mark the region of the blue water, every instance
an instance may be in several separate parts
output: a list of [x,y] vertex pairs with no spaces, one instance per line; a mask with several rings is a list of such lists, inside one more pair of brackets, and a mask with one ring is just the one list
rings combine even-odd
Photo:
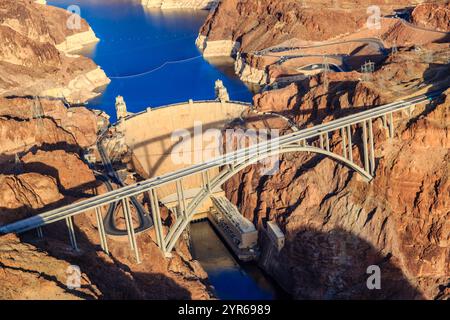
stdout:
[[[48,4],[66,9],[71,5],[78,5],[81,10],[80,14],[92,27],[100,42],[82,51],[84,55],[91,57],[106,73],[112,81],[99,97],[90,101],[89,106],[106,111],[115,120],[114,102],[117,95],[124,96],[129,112],[139,112],[150,106],[154,107],[193,99],[195,100],[214,99],[214,81],[222,78],[232,100],[251,101],[252,94],[241,81],[230,73],[209,63],[203,58],[195,45],[195,40],[208,12],[199,10],[175,10],[165,11],[144,9],[139,0],[49,0]],[[169,63],[186,59],[191,59],[177,63]]]
[[209,282],[214,288],[215,294],[219,299],[228,300],[261,300],[284,299],[289,298],[284,291],[279,287],[254,264],[240,264],[225,245],[208,222],[198,222],[190,225],[191,244],[194,258],[198,260],[208,275]]

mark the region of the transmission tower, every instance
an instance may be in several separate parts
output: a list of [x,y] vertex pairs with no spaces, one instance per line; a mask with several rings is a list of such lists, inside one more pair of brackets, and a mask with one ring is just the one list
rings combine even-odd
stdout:
[[366,61],[361,67],[361,69],[362,77],[363,81],[369,81],[372,79],[372,75],[374,71],[375,67],[375,66],[374,62],[370,61]]
[[32,112],[32,118],[37,120],[37,124],[38,128],[42,128],[43,126],[43,120],[44,112],[40,98],[38,95],[34,95],[33,97]]
[[398,52],[398,48],[396,43],[394,40],[394,43],[393,43],[391,51],[392,55],[396,55]]

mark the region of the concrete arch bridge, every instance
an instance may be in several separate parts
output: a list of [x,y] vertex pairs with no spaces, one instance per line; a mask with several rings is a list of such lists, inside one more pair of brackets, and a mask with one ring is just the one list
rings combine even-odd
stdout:
[[[341,163],[357,173],[368,182],[372,180],[376,165],[373,134],[373,122],[381,118],[390,138],[394,137],[394,113],[405,112],[409,115],[415,106],[429,102],[442,92],[433,92],[373,108],[331,121],[294,132],[227,153],[210,160],[150,178],[144,181],[130,185],[75,203],[0,227],[0,234],[17,233],[40,228],[57,221],[66,220],[69,227],[69,234],[74,238],[72,223],[73,216],[95,211],[97,215],[100,209],[112,203],[123,203],[123,211],[127,224],[127,229],[130,246],[139,262],[139,254],[129,208],[129,198],[147,192],[151,205],[151,213],[157,238],[157,243],[163,253],[169,255],[193,218],[197,209],[207,201],[217,188],[242,169],[268,157],[291,152],[311,152],[323,155]],[[172,187],[176,192],[177,211],[176,220],[169,226],[164,226],[160,214],[159,191]],[[194,177],[201,182],[191,198],[187,199],[183,191],[185,182]],[[330,144],[331,134],[340,134],[342,147],[337,154]],[[354,159],[353,154],[354,145],[357,140],[362,151],[360,158]],[[102,231],[102,221],[98,218],[100,237],[104,248],[106,239]],[[355,135],[361,135],[358,140]],[[363,130],[354,130],[359,127]]]

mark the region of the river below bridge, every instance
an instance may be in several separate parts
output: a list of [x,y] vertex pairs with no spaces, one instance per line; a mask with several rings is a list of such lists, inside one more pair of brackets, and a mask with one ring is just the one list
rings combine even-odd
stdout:
[[222,79],[229,92],[231,99],[241,101],[251,102],[252,93],[234,74],[231,59],[222,59],[220,63],[212,64],[204,59],[194,43],[200,28],[209,13],[205,10],[172,10],[146,9],[140,4],[140,0],[47,0],[48,4],[66,9],[73,5],[79,6],[81,15],[90,25],[101,42],[86,47],[81,53],[92,58],[105,72],[112,81],[104,90],[102,95],[90,101],[89,106],[106,111],[111,117],[112,122],[116,119],[114,106],[116,95],[124,96],[129,112],[139,112],[146,108],[193,100],[215,99],[214,86],[215,80]]
[[[175,10],[165,11],[144,9],[138,0],[47,0],[48,4],[67,9],[71,5],[79,6],[81,15],[92,27],[100,42],[84,49],[80,53],[92,58],[106,73],[112,82],[102,91],[102,95],[89,102],[90,107],[103,110],[110,115],[113,122],[116,118],[114,105],[117,94],[124,96],[129,112],[139,112],[150,106],[159,106],[183,101],[215,99],[214,81],[222,78],[232,100],[251,102],[252,94],[246,86],[234,75],[232,60],[223,60],[219,63],[213,64],[203,59],[195,44],[199,29],[208,15],[208,11],[192,10]],[[191,230],[192,242],[196,257],[209,275],[210,283],[214,286],[217,297],[221,299],[273,299],[282,297],[282,292],[255,264],[239,264],[207,222],[192,224]]]
[[259,300],[280,299],[287,298],[287,294],[269,277],[264,274],[254,263],[239,263],[213,228],[209,222],[204,221],[190,224],[190,229],[191,247],[194,258],[198,260],[208,274],[209,281],[214,287],[216,295],[219,299],[232,300]]

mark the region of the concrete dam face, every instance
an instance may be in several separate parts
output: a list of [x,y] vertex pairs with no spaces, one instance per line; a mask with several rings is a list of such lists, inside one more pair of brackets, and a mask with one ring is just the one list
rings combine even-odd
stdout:
[[[126,117],[117,127],[124,133],[125,142],[132,150],[136,159],[149,178],[165,174],[203,162],[215,156],[211,146],[213,137],[207,132],[213,132],[209,129],[223,130],[226,124],[240,117],[244,111],[249,109],[250,105],[238,102],[222,101],[205,101],[195,102],[189,102],[152,109],[138,114]],[[199,175],[183,179],[183,188],[188,191],[200,188],[203,178]],[[159,197],[164,203],[164,199],[176,193],[176,184],[166,186],[157,191]],[[211,177],[217,173],[217,169],[212,169],[209,173]]]

